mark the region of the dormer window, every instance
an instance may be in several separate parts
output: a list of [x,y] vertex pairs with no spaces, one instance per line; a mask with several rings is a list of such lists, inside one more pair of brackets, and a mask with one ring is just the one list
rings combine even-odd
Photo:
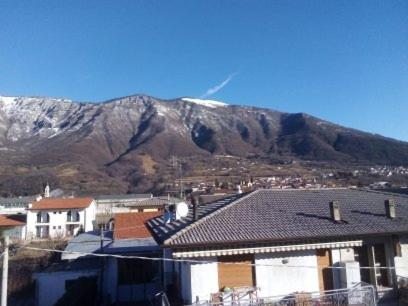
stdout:
[[67,222],[79,222],[80,220],[79,212],[74,210],[71,210],[67,212]]

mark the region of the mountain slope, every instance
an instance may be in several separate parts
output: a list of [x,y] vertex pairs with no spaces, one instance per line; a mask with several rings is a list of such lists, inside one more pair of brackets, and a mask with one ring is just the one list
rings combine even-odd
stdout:
[[298,159],[322,161],[358,162],[362,163],[408,165],[408,143],[343,127],[303,114],[289,114],[266,109],[229,105],[220,102],[185,98],[170,100],[162,100],[142,95],[135,95],[96,104],[74,102],[63,99],[12,97],[0,97],[0,155],[1,159],[0,190],[15,193],[40,189],[45,180],[52,180],[63,187],[81,192],[97,193],[114,191],[145,190],[164,180],[163,174],[168,172],[170,156],[201,156],[205,158],[221,154],[244,157],[261,157]]

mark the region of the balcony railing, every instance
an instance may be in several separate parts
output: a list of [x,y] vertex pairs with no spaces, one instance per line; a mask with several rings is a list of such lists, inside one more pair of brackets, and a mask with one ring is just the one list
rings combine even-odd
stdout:
[[374,286],[364,283],[360,283],[350,288],[346,289],[334,290],[322,292],[296,293],[285,296],[263,297],[258,297],[258,294],[253,293],[239,297],[234,297],[232,292],[230,298],[218,300],[198,301],[192,305],[197,306],[244,306],[248,305],[255,306],[330,306],[334,305],[339,306],[376,306],[375,291]]

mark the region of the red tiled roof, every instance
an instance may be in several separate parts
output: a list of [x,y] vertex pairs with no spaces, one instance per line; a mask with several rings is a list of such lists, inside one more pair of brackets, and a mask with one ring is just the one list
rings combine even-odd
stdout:
[[115,214],[114,221],[115,219],[114,238],[115,239],[143,238],[148,238],[152,236],[146,225],[147,221],[162,214],[161,212],[134,212],[132,213],[121,213]]
[[12,215],[0,215],[0,227],[20,226],[22,226],[26,224],[25,220],[25,216],[21,215],[16,215],[18,216]]
[[83,197],[85,198],[44,198],[37,202],[33,202],[31,208],[29,209],[36,210],[49,210],[62,209],[60,210],[77,208],[79,209],[88,207],[92,202],[94,198],[87,197]]

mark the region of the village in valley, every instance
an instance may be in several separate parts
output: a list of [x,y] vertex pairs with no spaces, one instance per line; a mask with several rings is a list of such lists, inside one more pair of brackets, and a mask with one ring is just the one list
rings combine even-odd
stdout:
[[363,301],[390,301],[404,298],[404,286],[408,284],[408,241],[406,236],[408,220],[408,197],[405,186],[396,186],[384,180],[394,175],[406,174],[406,168],[371,167],[366,170],[354,170],[349,177],[366,174],[384,178],[364,187],[351,185],[343,186],[338,174],[327,173],[324,184],[315,179],[288,176],[254,177],[239,180],[236,185],[218,176],[211,182],[182,177],[182,172],[175,171],[175,179],[164,194],[118,194],[87,196],[66,195],[60,188],[52,189],[48,182],[40,195],[0,198],[0,231],[9,238],[8,253],[12,254],[9,263],[9,300],[16,304],[31,303],[42,306],[65,305],[233,305],[290,305],[310,300],[345,305],[365,305]]

